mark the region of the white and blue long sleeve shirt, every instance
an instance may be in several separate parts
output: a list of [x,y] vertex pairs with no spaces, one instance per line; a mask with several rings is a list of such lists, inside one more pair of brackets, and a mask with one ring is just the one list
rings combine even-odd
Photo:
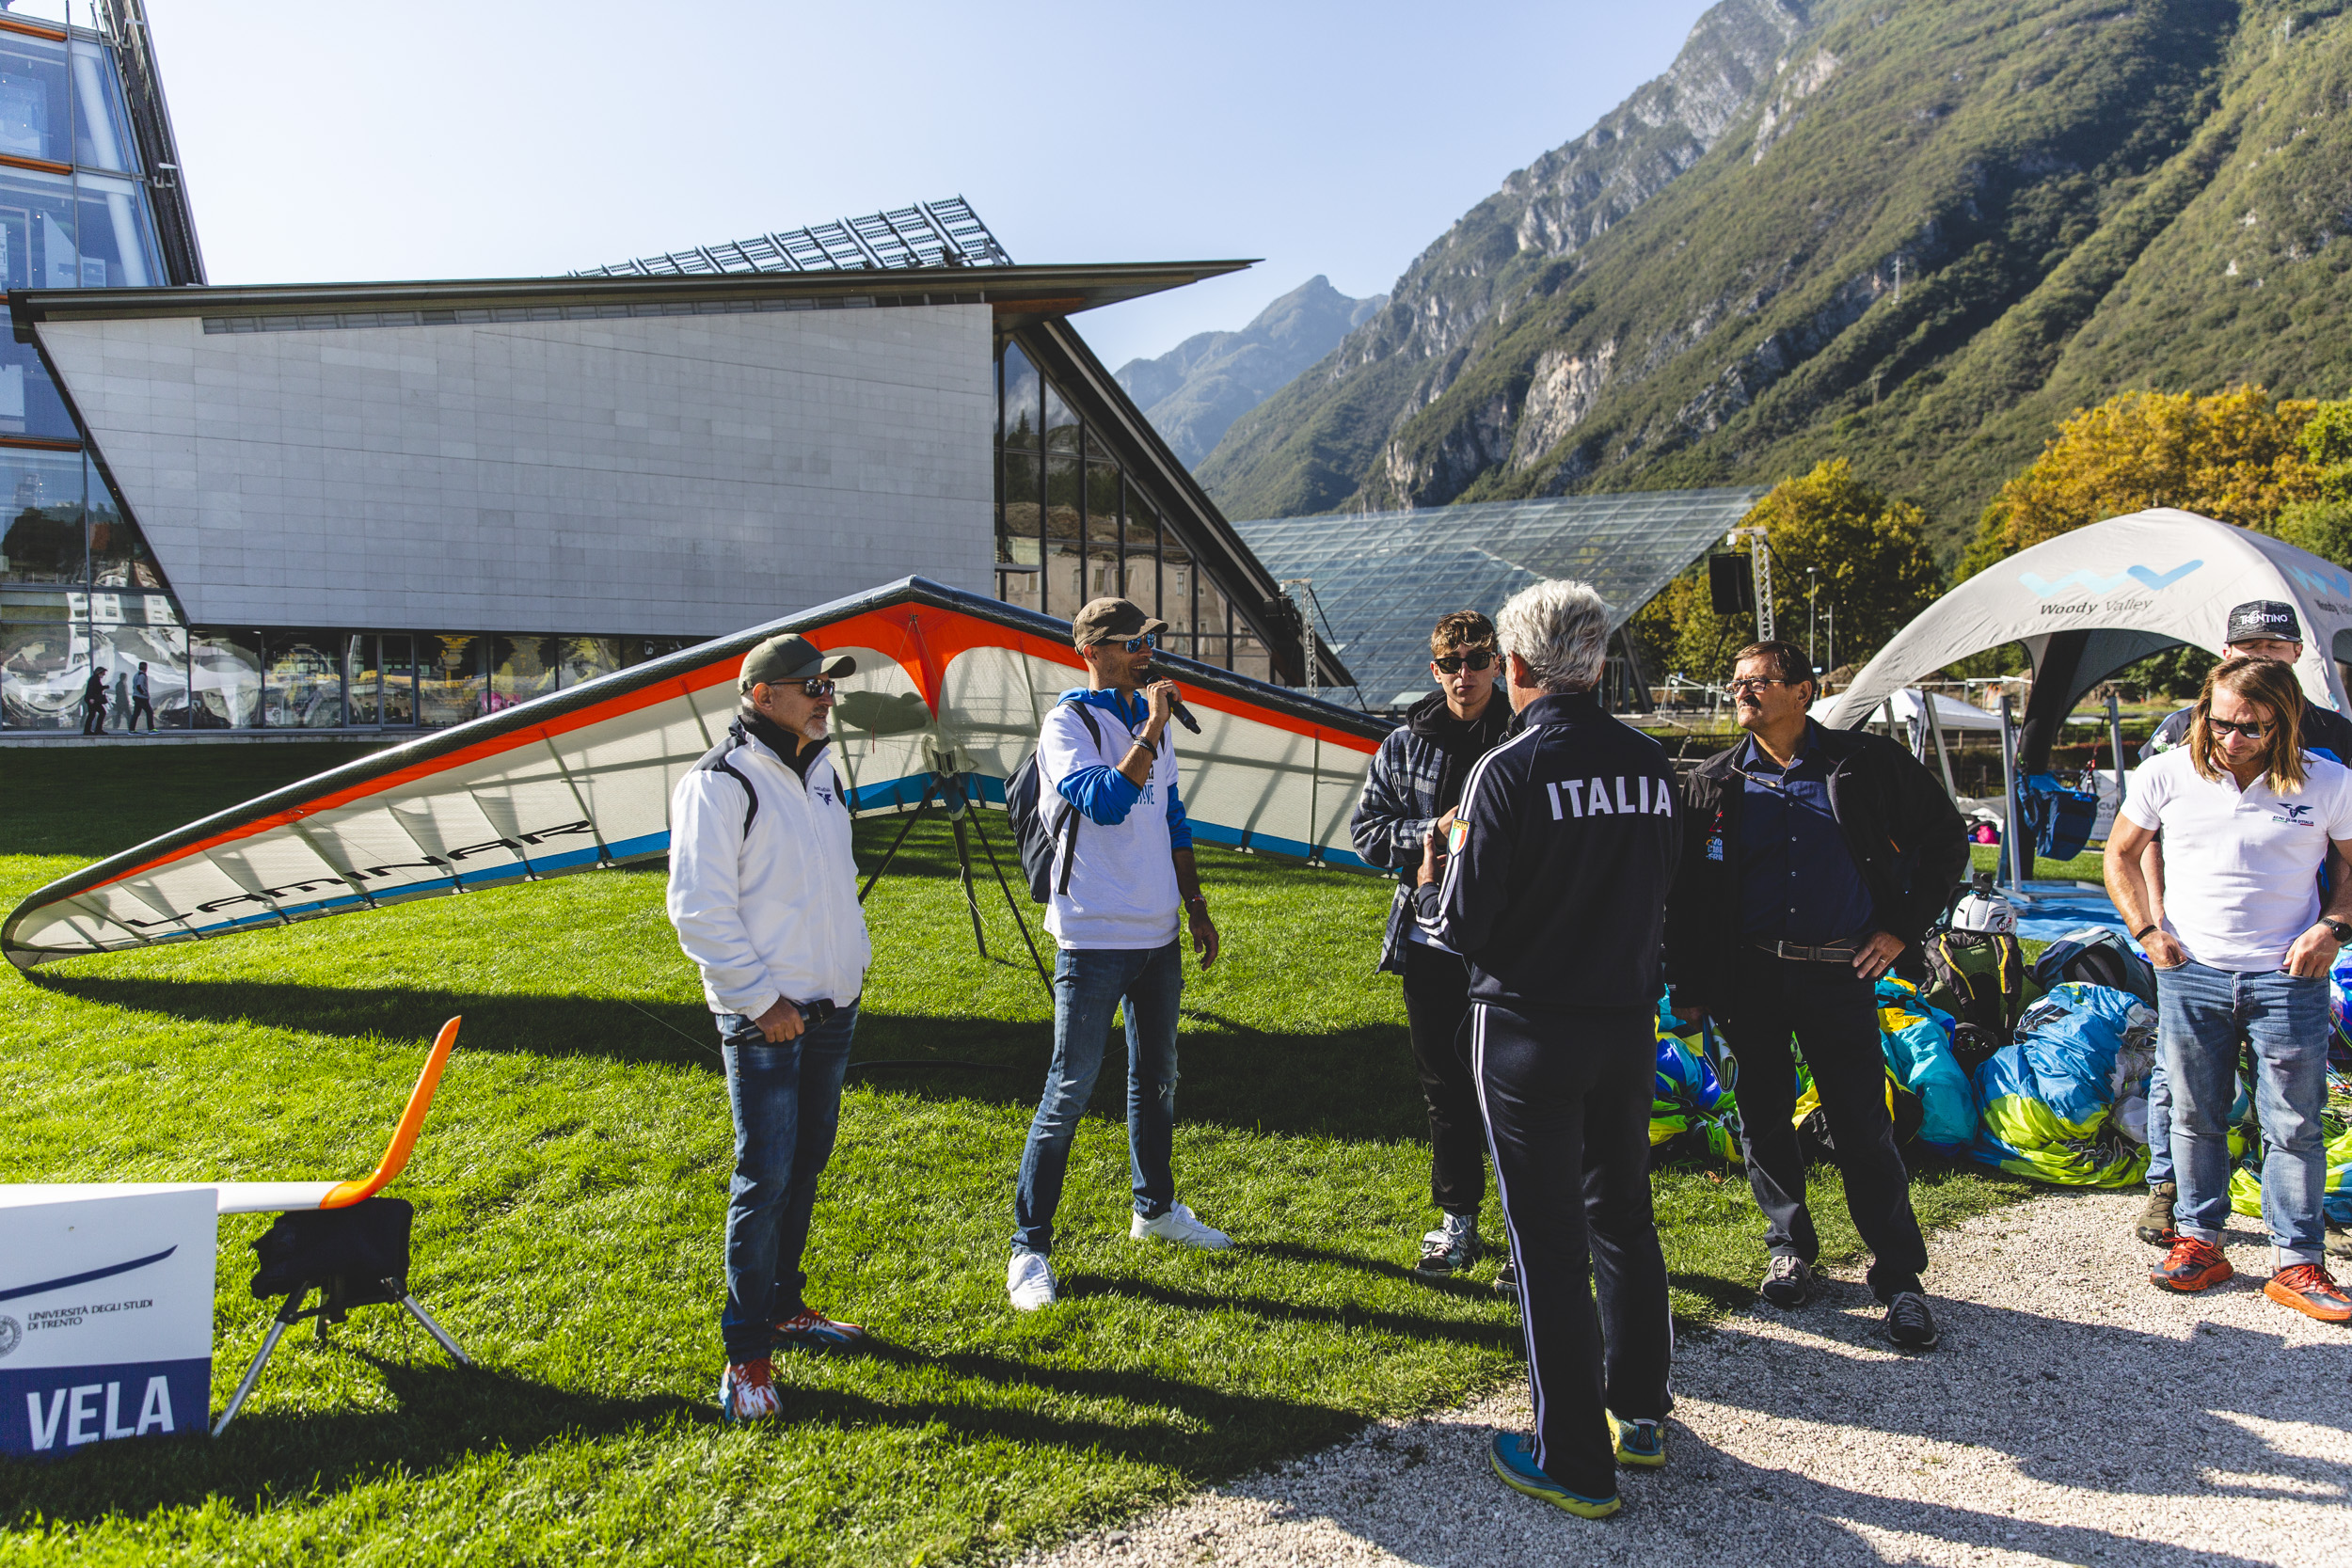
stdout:
[[[1141,697],[1079,688],[1064,693],[1043,721],[1039,745],[1040,781],[1083,817],[1069,839],[1057,838],[1057,858],[1045,924],[1062,947],[1073,949],[1156,948],[1176,941],[1182,927],[1182,902],[1171,856],[1193,844],[1178,786],[1178,768],[1172,736],[1163,732],[1148,781],[1140,786],[1118,770],[1150,712]],[[1071,856],[1068,892],[1060,891],[1060,856]],[[1094,721],[1092,731],[1076,709],[1082,704]]]

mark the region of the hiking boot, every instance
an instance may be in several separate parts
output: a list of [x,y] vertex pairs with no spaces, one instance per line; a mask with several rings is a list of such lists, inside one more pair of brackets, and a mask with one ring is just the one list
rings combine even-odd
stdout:
[[1520,1433],[1497,1433],[1490,1449],[1490,1464],[1496,1474],[1515,1490],[1586,1519],[1607,1518],[1621,1507],[1619,1497],[1593,1497],[1571,1492],[1536,1466],[1533,1459],[1534,1438]]
[[2216,1246],[2185,1236],[2177,1238],[2162,1262],[2150,1272],[2151,1282],[2162,1288],[2182,1292],[2201,1291],[2233,1277],[2233,1268]]
[[1176,1202],[1163,1214],[1148,1220],[1138,1213],[1132,1217],[1130,1235],[1133,1240],[1152,1239],[1206,1250],[1221,1250],[1232,1245],[1230,1236],[1200,1221],[1186,1205]]
[[1515,1257],[1506,1256],[1493,1283],[1493,1289],[1498,1294],[1517,1300],[1519,1291],[1518,1275]]
[[774,1324],[775,1345],[781,1348],[799,1345],[835,1348],[852,1348],[866,1342],[867,1333],[861,1325],[830,1319],[804,1305],[793,1317]]
[[1814,1271],[1806,1261],[1792,1255],[1774,1254],[1758,1291],[1767,1302],[1785,1309],[1801,1307],[1811,1297],[1814,1282]]
[[2328,1256],[2352,1259],[2352,1232],[2331,1229],[2326,1237],[2325,1251]]
[[2174,1224],[2174,1207],[2177,1197],[2177,1182],[2167,1181],[2152,1186],[2148,1199],[2136,1223],[2137,1238],[2149,1245],[2169,1249],[2178,1238]]
[[1898,1291],[1888,1304],[1884,1325],[1889,1338],[1899,1349],[1921,1351],[1933,1349],[1939,1343],[1939,1336],[1924,1296],[1917,1291]]
[[729,1364],[723,1374],[719,1389],[720,1411],[723,1421],[732,1423],[780,1418],[782,1412],[780,1397],[772,1383],[771,1360],[762,1358],[753,1361]]
[[1016,1310],[1034,1312],[1057,1301],[1057,1282],[1046,1257],[1039,1253],[1024,1251],[1012,1255],[1008,1267],[1007,1288],[1009,1303]]
[[2265,1285],[2265,1294],[2273,1300],[2322,1322],[2338,1323],[2352,1321],[2352,1301],[2322,1265],[2303,1263],[2281,1269]]
[[1469,1268],[1481,1252],[1475,1216],[1445,1213],[1440,1227],[1423,1235],[1419,1259],[1412,1272],[1418,1276],[1432,1280],[1449,1277]]
[[1662,1425],[1660,1421],[1647,1419],[1626,1420],[1615,1418],[1613,1413],[1605,1412],[1614,1435],[1615,1458],[1621,1465],[1651,1468],[1663,1466],[1666,1462]]

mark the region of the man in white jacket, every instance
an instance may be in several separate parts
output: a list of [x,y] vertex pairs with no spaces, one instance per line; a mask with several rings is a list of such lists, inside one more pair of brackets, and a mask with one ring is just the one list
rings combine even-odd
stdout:
[[681,779],[673,795],[668,911],[685,953],[696,963],[722,1039],[736,1142],[725,1237],[726,1298],[721,1321],[727,1363],[719,1392],[723,1417],[732,1422],[780,1415],[771,1370],[776,1345],[855,1345],[866,1337],[859,1326],[824,1318],[803,1301],[802,1262],[818,1180],[834,1145],[842,1086],[870,948],[857,896],[849,808],[826,752],[835,679],[855,670],[848,656],[826,657],[798,635],[766,640],[744,657],[739,682],[740,707],[727,736]]
[[1198,879],[1168,725],[1177,699],[1172,682],[1144,682],[1158,635],[1168,627],[1122,597],[1089,601],[1073,620],[1073,641],[1089,670],[1089,686],[1064,692],[1042,722],[1038,756],[1041,809],[1059,824],[1046,926],[1057,939],[1055,1051],[1018,1173],[1008,1295],[1015,1309],[1037,1310],[1057,1298],[1048,1257],[1072,1141],[1097,1078],[1115,1010],[1124,1018],[1129,1055],[1127,1102],[1134,1200],[1130,1237],[1211,1250],[1231,1243],[1175,1199],[1171,1164],[1179,1006],[1184,981],[1180,939],[1186,926],[1204,970],[1216,959],[1219,940]]

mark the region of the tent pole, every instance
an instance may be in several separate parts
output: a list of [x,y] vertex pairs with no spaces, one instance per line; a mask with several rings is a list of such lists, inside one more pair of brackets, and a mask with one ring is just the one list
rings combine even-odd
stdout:
[[2002,860],[2008,871],[2010,890],[2021,891],[2023,879],[2020,872],[2018,846],[2023,828],[2023,816],[2016,788],[2015,770],[2016,737],[2012,726],[2013,698],[2004,691],[1999,700],[2003,777],[2005,795],[2005,817],[2002,835]]
[[1921,693],[1924,716],[1933,735],[1936,751],[1947,793],[1957,802],[1958,797],[1954,777],[1940,722],[1933,705],[1933,696],[1923,689]]
[[2106,712],[2117,789],[2117,809],[2120,814],[2123,797],[2125,762],[2117,695],[2111,686],[2106,695]]

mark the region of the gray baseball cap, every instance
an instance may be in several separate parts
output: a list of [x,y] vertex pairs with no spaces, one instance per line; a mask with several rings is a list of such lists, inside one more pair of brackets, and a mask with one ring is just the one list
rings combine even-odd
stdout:
[[1123,640],[1168,631],[1168,622],[1147,615],[1136,603],[1122,597],[1102,597],[1088,602],[1072,620],[1073,645],[1083,647],[1112,640]]
[[779,685],[818,677],[838,678],[855,673],[855,659],[846,655],[826,656],[798,634],[782,634],[760,642],[745,655],[739,673],[739,691],[748,694],[755,684]]
[[2228,615],[2225,644],[2260,640],[2272,640],[2299,642],[2303,641],[2298,618],[2293,606],[2280,601],[2251,601],[2233,607]]

